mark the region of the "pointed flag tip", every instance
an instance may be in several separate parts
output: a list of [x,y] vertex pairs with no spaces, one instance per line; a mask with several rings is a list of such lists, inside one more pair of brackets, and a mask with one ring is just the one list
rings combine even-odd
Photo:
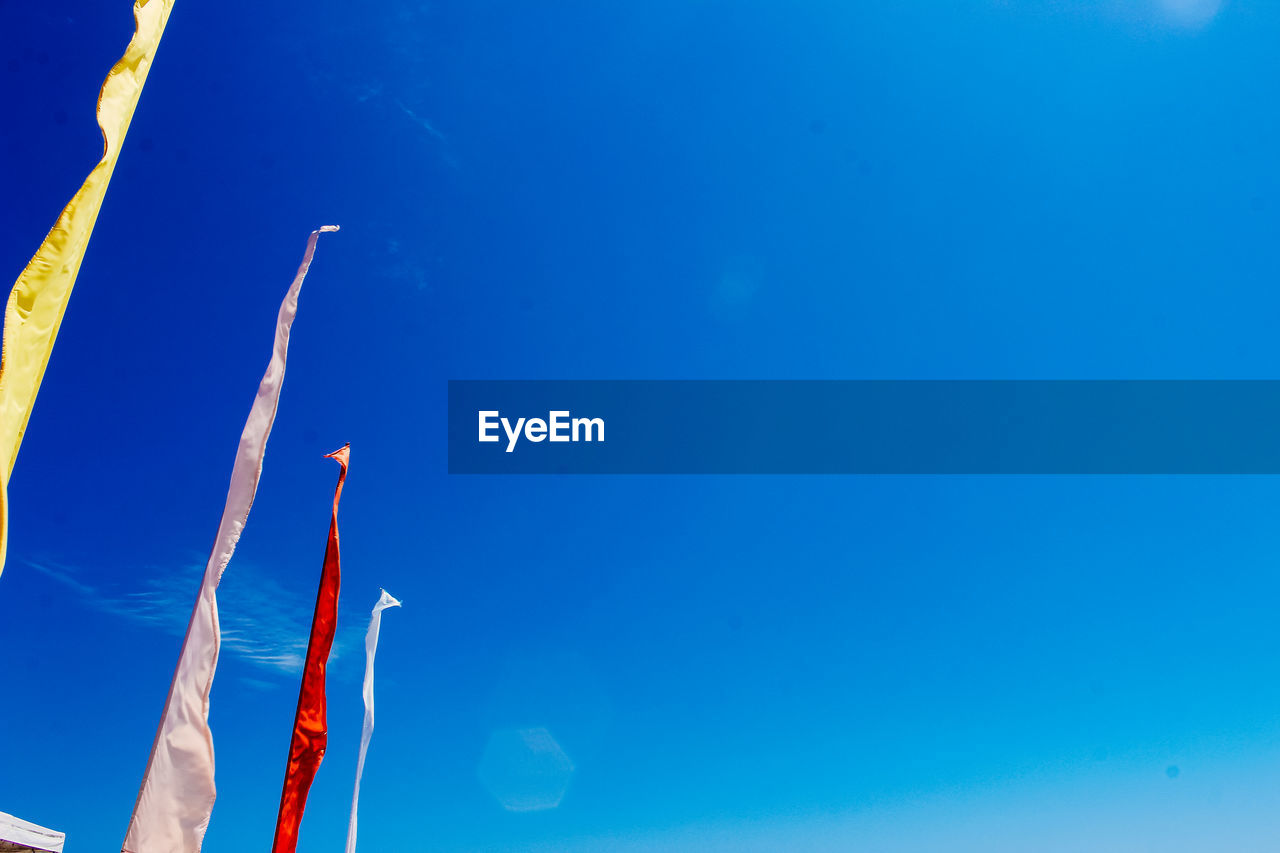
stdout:
[[331,458],[336,460],[345,468],[349,461],[349,451],[350,445],[349,442],[339,449],[330,453],[324,454],[324,458]]

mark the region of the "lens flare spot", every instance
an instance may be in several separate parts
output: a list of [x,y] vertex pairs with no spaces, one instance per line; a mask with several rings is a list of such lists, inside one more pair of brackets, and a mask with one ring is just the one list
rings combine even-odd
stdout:
[[1159,5],[1169,19],[1180,25],[1188,27],[1200,27],[1206,25],[1216,17],[1223,5],[1223,0],[1159,0]]
[[540,811],[557,807],[567,791],[575,769],[572,762],[547,729],[537,728],[499,730],[491,734],[477,770],[481,783],[506,810],[514,812]]

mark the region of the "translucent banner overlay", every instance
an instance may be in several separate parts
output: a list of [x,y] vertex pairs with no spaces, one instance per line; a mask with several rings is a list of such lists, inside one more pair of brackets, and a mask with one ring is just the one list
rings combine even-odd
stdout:
[[453,381],[449,382],[448,453],[451,474],[1280,474],[1280,381]]

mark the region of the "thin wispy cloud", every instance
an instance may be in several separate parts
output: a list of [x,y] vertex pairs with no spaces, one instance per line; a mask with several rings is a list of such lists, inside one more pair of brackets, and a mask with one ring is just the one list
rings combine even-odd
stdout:
[[444,134],[432,125],[429,120],[421,116],[408,107],[399,99],[395,97],[394,102],[409,119],[422,128],[431,136],[441,142],[447,142],[446,138]]
[[[278,673],[295,674],[300,671],[305,657],[314,602],[311,596],[288,591],[279,581],[249,565],[236,565],[233,583],[225,576],[218,590],[219,614],[223,652]],[[204,564],[189,563],[177,569],[147,571],[134,575],[133,589],[125,589],[119,584],[89,583],[76,569],[53,562],[25,561],[27,565],[76,594],[84,606],[103,613],[152,627],[178,637],[185,633]],[[358,643],[362,627],[346,619],[347,626],[339,630],[330,659],[336,660],[346,648]]]

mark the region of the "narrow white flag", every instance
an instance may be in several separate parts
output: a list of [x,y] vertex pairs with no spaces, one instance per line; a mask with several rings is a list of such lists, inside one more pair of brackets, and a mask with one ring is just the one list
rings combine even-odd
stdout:
[[300,289],[312,261],[319,233],[339,230],[336,226],[323,226],[309,236],[301,265],[279,309],[271,357],[242,432],[218,531],[204,574],[123,846],[122,853],[199,853],[216,797],[213,741],[208,722],[210,694],[221,642],[215,589],[234,552],[256,494],[268,438],[275,418],[285,370],[290,330],[297,311]]
[[356,848],[358,804],[361,780],[368,747],[374,726],[374,663],[379,635],[382,610],[391,607],[402,606],[400,602],[382,589],[380,597],[374,607],[366,637],[366,669],[363,685],[363,696],[365,709],[361,741],[358,758],[346,849],[346,853],[355,853]]

